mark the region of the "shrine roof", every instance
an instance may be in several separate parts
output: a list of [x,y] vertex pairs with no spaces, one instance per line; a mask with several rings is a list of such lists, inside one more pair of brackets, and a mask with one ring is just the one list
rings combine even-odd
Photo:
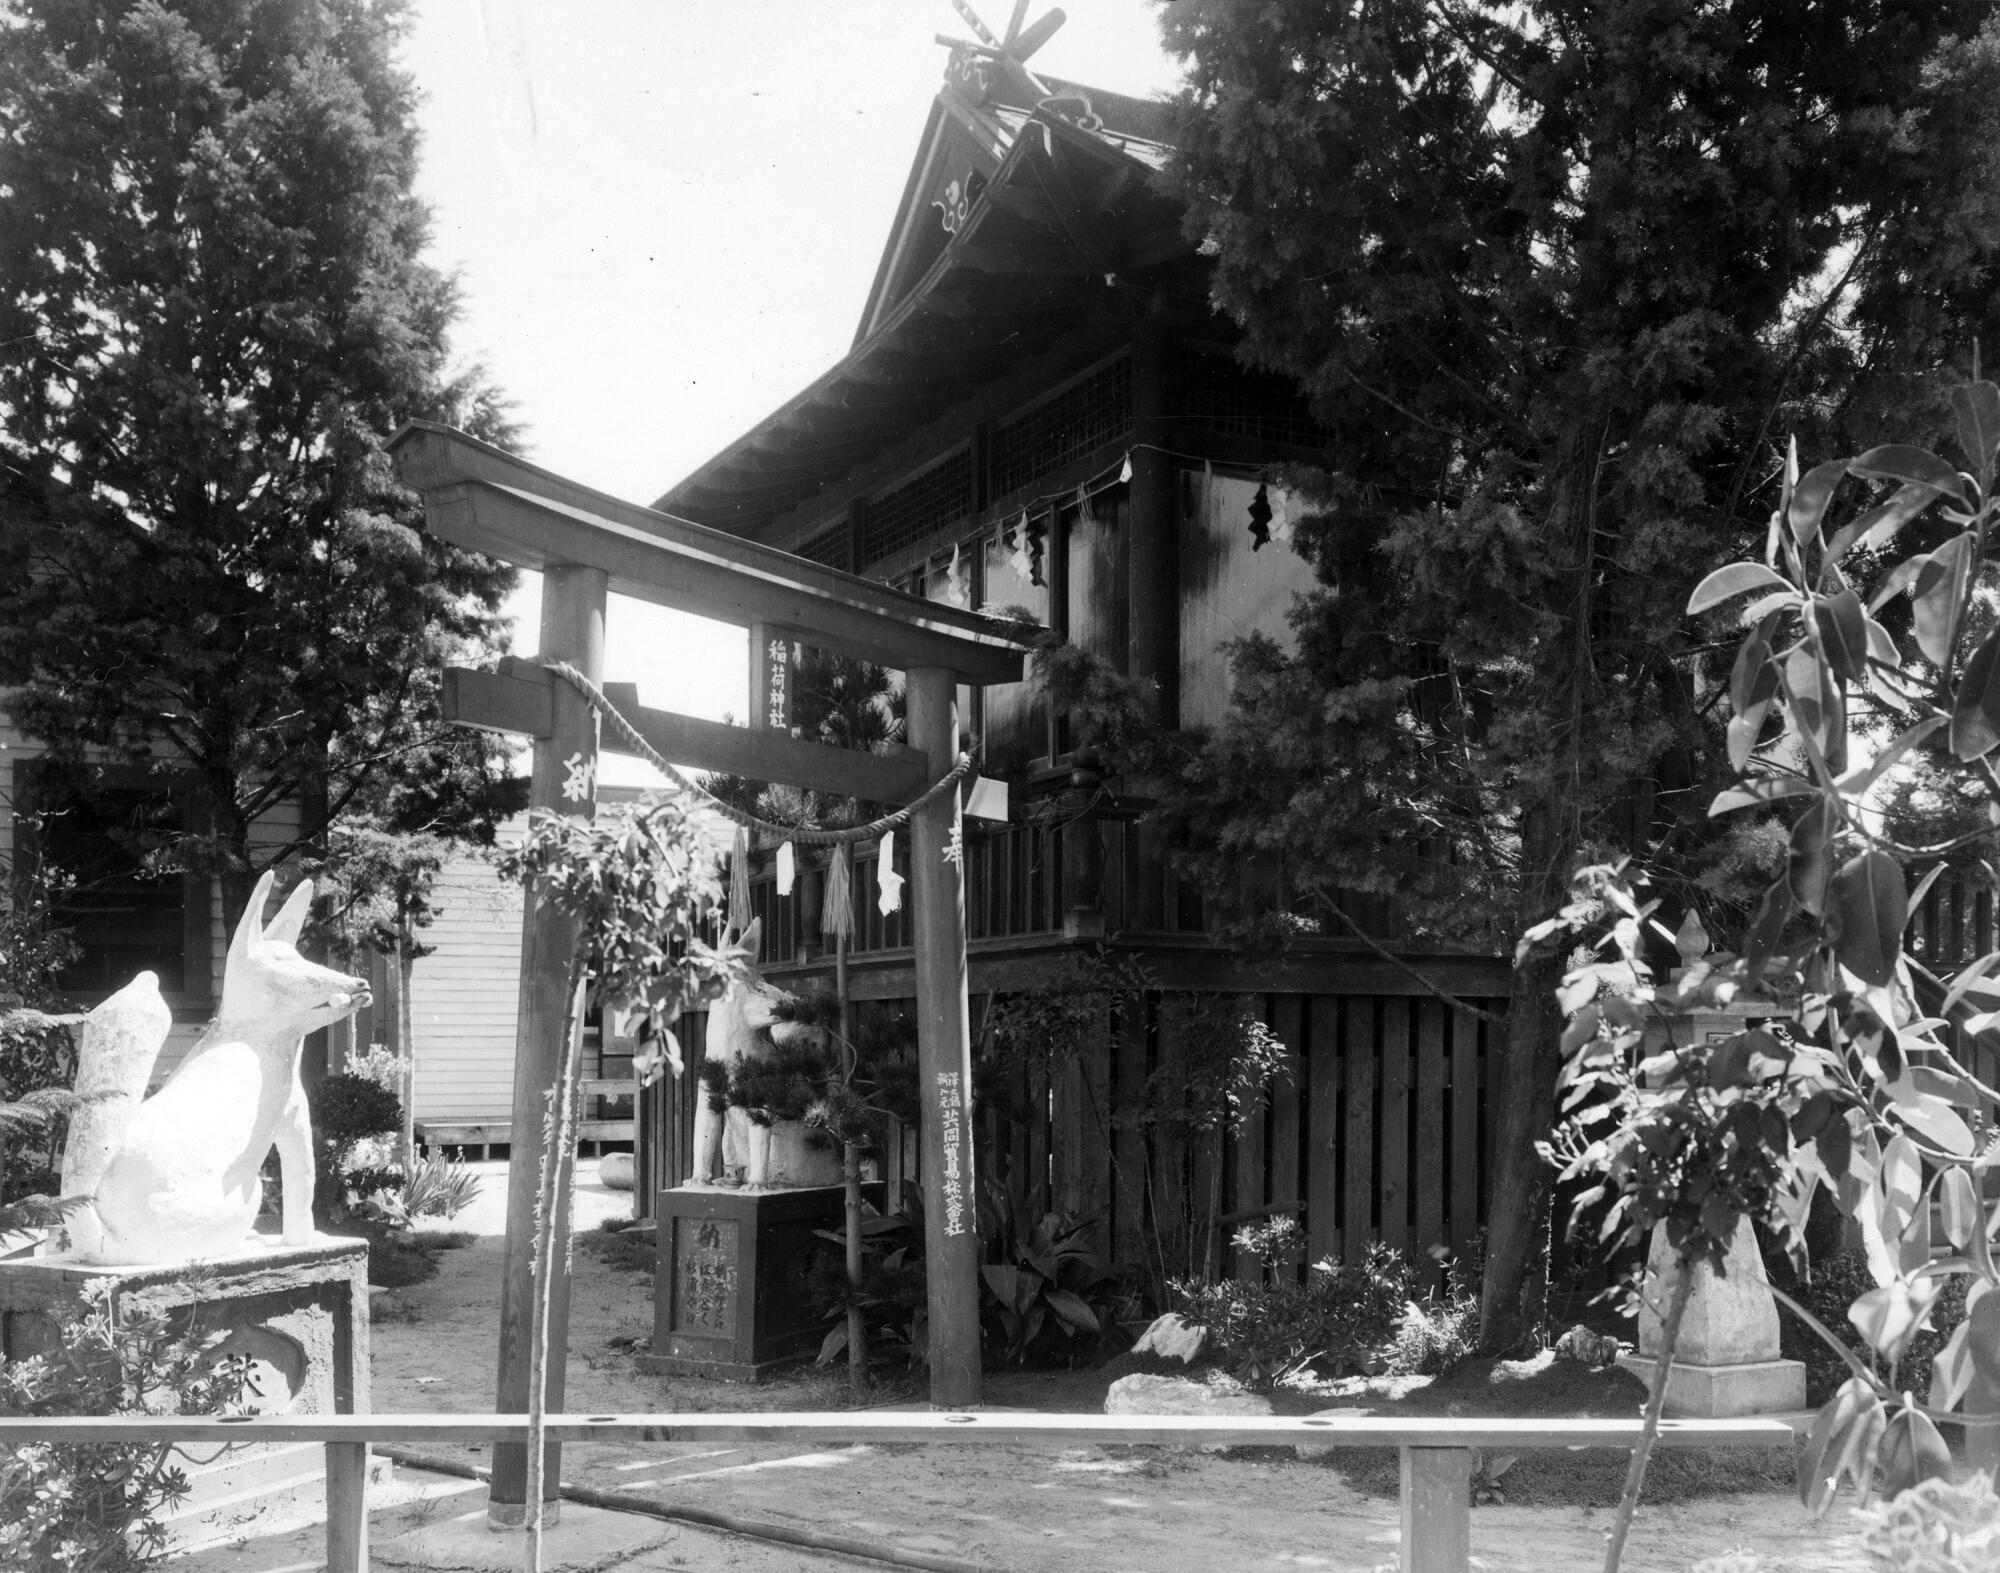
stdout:
[[948,81],[932,108],[854,344],[840,362],[662,495],[654,506],[735,533],[751,532],[831,487],[952,407],[1096,323],[1129,314],[1155,294],[1185,295],[1193,309],[1205,311],[1205,270],[1182,226],[1183,209],[1155,178],[1171,152],[1171,106],[1054,82],[1050,99],[1023,103],[1002,86],[977,93]]
[[567,562],[604,569],[612,592],[740,626],[767,624],[824,649],[901,669],[943,667],[970,685],[1019,681],[1023,671],[1023,642],[1033,630],[994,617],[917,597],[753,541],[600,493],[442,424],[415,420],[402,427],[387,444],[401,481],[423,497],[427,530],[455,544],[529,569]]

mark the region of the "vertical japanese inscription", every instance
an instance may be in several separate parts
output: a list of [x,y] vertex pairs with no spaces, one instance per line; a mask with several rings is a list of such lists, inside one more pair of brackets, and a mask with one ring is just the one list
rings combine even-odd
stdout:
[[787,731],[790,725],[789,706],[790,645],[786,639],[772,637],[767,646],[768,679],[766,716],[769,726]]
[[963,1093],[960,1074],[956,1072],[938,1072],[936,1078],[940,1115],[943,1169],[943,1191],[947,1235],[965,1234],[965,1177],[967,1170],[964,1152]]
[[675,1303],[678,1313],[675,1330],[698,1334],[728,1334],[734,1331],[737,1284],[736,1266],[737,1224],[734,1220],[681,1219],[676,1232]]

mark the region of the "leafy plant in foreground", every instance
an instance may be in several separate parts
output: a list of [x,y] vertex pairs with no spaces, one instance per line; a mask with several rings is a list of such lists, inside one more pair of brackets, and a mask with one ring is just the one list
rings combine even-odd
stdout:
[[[1654,909],[1621,867],[1589,870],[1562,914],[1532,930],[1522,945],[1585,931],[1601,950],[1564,978],[1563,1096],[1573,1121],[1554,1149],[1570,1174],[1598,1179],[1584,1206],[1605,1206],[1602,1239],[1633,1242],[1661,1222],[1681,1264],[1718,1257],[1738,1216],[1761,1216],[1795,1248],[1813,1192],[1823,1186],[1858,1227],[1873,1283],[1846,1313],[1871,1350],[1867,1360],[1842,1350],[1851,1375],[1820,1413],[1800,1460],[1800,1496],[1823,1511],[1844,1479],[1891,1496],[1946,1475],[1951,1461],[1937,1422],[1964,1425],[1969,1459],[1990,1472],[2000,1461],[2000,1282],[1990,1237],[2000,1222],[1978,1183],[1988,1163],[1961,1111],[2000,1108],[2000,1094],[1958,1062],[1952,1039],[2000,1025],[1989,985],[2000,951],[1972,960],[1951,980],[1935,979],[1903,949],[1907,920],[1947,857],[1992,836],[1979,826],[1926,845],[1900,842],[1869,811],[1870,794],[1892,770],[1918,757],[1985,796],[1990,824],[2000,824],[2000,626],[1992,605],[2000,387],[1978,380],[1952,393],[1964,470],[1921,448],[1892,444],[1800,472],[1791,460],[1760,558],[1718,568],[1692,594],[1691,614],[1732,611],[1742,632],[1729,684],[1728,751],[1743,780],[1715,797],[1710,814],[1773,813],[1786,830],[1786,868],[1769,884],[1739,949],[1698,959],[1667,989],[1654,988],[1639,952]],[[1903,1364],[1954,1277],[1966,1279],[1965,1318],[1931,1362],[1928,1404]],[[1734,1002],[1767,1019],[1712,1044],[1675,1043],[1671,1019],[1693,1007]],[[1872,718],[1886,734],[1870,760],[1849,757],[1852,728]],[[1919,522],[1931,548],[1894,561],[1890,549]],[[1951,1251],[1935,1257],[1928,1224],[1934,1206]],[[1620,1531],[1635,1497],[1648,1444],[1637,1450]],[[1778,1291],[1834,1347],[1845,1342]],[[1930,871],[1910,890],[1904,866]]]
[[[29,1573],[130,1573],[166,1554],[166,1539],[158,1514],[187,1494],[186,1474],[170,1463],[170,1447],[154,1441],[115,1445],[21,1443],[0,1452],[0,1566]],[[46,1353],[0,1364],[0,1416],[49,1418],[127,1413],[202,1415],[228,1412],[244,1394],[248,1357],[219,1355],[216,1346],[227,1334],[202,1331],[198,1306],[167,1313],[127,1309],[114,1316],[105,1297],[85,1298],[61,1324],[57,1346]]]

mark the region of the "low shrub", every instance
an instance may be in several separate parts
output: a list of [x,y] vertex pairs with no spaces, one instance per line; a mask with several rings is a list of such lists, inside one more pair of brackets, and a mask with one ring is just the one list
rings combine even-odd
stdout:
[[470,1245],[478,1237],[464,1232],[437,1232],[413,1233],[361,1215],[355,1225],[369,1244],[368,1282],[374,1286],[393,1289],[407,1287],[427,1281],[436,1275],[443,1252]]
[[308,1092],[310,1118],[316,1152],[315,1211],[323,1222],[342,1222],[348,1209],[349,1172],[356,1147],[365,1139],[398,1131],[402,1124],[402,1107],[394,1093],[366,1075],[341,1074],[326,1077]]
[[[35,1442],[0,1451],[0,1566],[25,1573],[131,1573],[165,1555],[165,1532],[156,1515],[187,1494],[186,1475],[170,1465],[167,1444],[73,1445]],[[0,1416],[47,1418],[128,1413],[202,1415],[228,1412],[241,1398],[248,1369],[247,1356],[218,1357],[215,1346],[226,1334],[202,1329],[199,1305],[166,1315],[129,1310],[113,1317],[105,1297],[85,1298],[60,1326],[57,1348],[47,1353],[0,1364]]]
[[616,1270],[653,1274],[657,1268],[658,1236],[656,1228],[634,1229],[632,1220],[610,1219],[589,1230],[577,1234],[575,1238],[578,1248]]
[[396,1174],[394,1186],[384,1188],[375,1206],[393,1224],[406,1228],[425,1218],[451,1219],[477,1199],[481,1180],[460,1161],[449,1160],[439,1153],[420,1157],[407,1175]]
[[1478,1299],[1461,1293],[1423,1301],[1409,1300],[1385,1356],[1391,1374],[1444,1376],[1476,1352],[1478,1328]]
[[1308,1365],[1333,1369],[1384,1369],[1413,1308],[1423,1328],[1410,1334],[1410,1357],[1436,1360],[1457,1341],[1456,1322],[1434,1324],[1418,1303],[1415,1275],[1408,1261],[1391,1247],[1372,1244],[1359,1262],[1344,1264],[1328,1259],[1310,1265],[1302,1282],[1279,1273],[1266,1282],[1169,1280],[1167,1308],[1207,1328],[1213,1357],[1249,1386],[1267,1386]]
[[[1849,1350],[1866,1365],[1874,1361],[1873,1351],[1848,1318],[1848,1309],[1857,1298],[1877,1287],[1862,1250],[1836,1250],[1812,1263],[1810,1281],[1801,1280],[1785,1265],[1766,1263],[1773,1282],[1844,1340]],[[1929,1390],[1932,1362],[1964,1317],[1968,1279],[1963,1273],[1946,1276],[1925,1330],[1912,1339],[1897,1368],[1897,1385],[1921,1395]],[[1779,1304],[1780,1356],[1803,1361],[1806,1367],[1808,1405],[1817,1406],[1827,1401],[1852,1373],[1840,1355],[1794,1313]]]

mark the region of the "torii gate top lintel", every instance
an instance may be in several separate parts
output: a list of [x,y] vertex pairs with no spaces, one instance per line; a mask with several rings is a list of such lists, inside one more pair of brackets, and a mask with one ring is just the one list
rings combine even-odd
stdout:
[[903,670],[939,667],[971,686],[1019,681],[1023,674],[1023,631],[981,614],[923,599],[751,540],[612,498],[441,424],[413,420],[387,444],[401,480],[424,498],[427,528],[452,543],[533,570],[564,563],[603,569],[611,591],[739,626],[780,626],[821,648]]

